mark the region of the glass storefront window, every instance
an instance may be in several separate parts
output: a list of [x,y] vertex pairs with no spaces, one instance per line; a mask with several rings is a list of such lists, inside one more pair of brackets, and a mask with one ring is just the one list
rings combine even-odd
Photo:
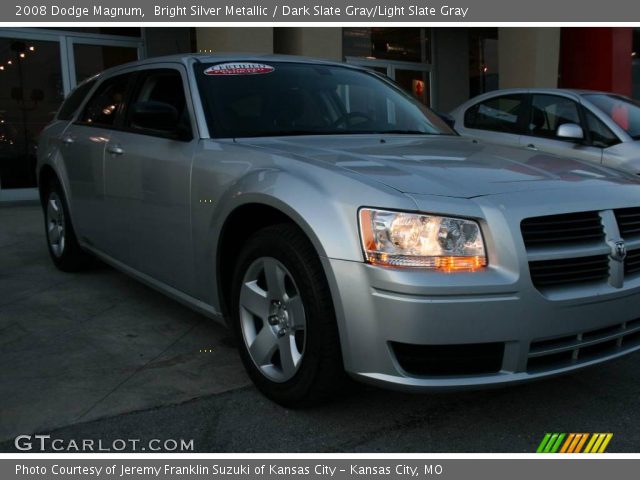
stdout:
[[431,30],[426,28],[403,28],[343,28],[343,53],[349,63],[353,63],[376,71],[386,75],[421,102],[426,105],[431,105],[430,89],[431,69]]
[[428,72],[408,69],[395,69],[395,80],[405,91],[409,92],[417,99],[425,105],[430,105],[430,88]]
[[0,38],[0,188],[5,189],[36,187],[35,173],[37,138],[42,129],[54,116],[64,96],[61,67],[59,41],[35,41],[7,38]]
[[[33,189],[37,185],[35,168],[37,156],[37,140],[42,129],[53,119],[65,96],[77,83],[107,68],[138,59],[138,52],[142,44],[140,38],[125,38],[129,35],[139,37],[141,30],[134,28],[122,28],[96,29],[95,32],[108,33],[110,38],[94,34],[87,29],[33,29],[0,29],[0,197],[5,198],[5,192],[17,189]],[[87,35],[78,35],[81,30]],[[112,36],[123,35],[118,39]],[[60,54],[62,50],[66,51],[65,55]],[[77,32],[64,35],[73,30]]]
[[138,56],[137,48],[130,47],[94,45],[76,43],[73,48],[76,74],[76,83],[80,83],[81,81],[102,71],[108,68],[129,62],[137,60]]
[[395,60],[411,62],[430,63],[431,59],[431,48],[430,39],[426,29],[401,27],[402,28],[343,28],[343,52],[345,56]]
[[499,85],[498,68],[499,70],[498,47],[498,29],[494,27],[489,27],[485,28],[477,28],[469,29],[469,54],[470,98],[483,93],[498,89]]

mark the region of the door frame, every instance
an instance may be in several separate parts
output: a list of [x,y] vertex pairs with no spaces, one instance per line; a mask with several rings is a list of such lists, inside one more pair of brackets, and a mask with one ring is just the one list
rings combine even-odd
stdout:
[[386,75],[395,82],[397,70],[409,70],[424,73],[426,73],[429,84],[429,103],[428,108],[435,104],[434,93],[435,95],[434,85],[433,64],[419,63],[394,60],[379,59],[356,57],[347,56],[345,59],[347,63],[367,68],[386,68]]

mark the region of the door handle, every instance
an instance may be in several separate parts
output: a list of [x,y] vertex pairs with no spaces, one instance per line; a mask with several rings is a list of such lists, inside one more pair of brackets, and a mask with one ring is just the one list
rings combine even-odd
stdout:
[[111,144],[107,146],[107,151],[113,155],[120,155],[124,154],[124,149],[119,145],[115,144],[111,145]]
[[61,140],[64,145],[69,145],[75,142],[74,138],[68,135],[64,136],[63,136]]
[[529,144],[525,147],[530,150],[536,151],[539,149],[533,144]]

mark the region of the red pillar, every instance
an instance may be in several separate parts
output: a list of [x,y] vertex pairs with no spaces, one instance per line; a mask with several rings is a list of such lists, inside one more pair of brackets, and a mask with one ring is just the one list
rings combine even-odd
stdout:
[[594,27],[568,27],[561,30],[560,72],[559,87],[566,88],[587,89],[609,91],[630,96],[632,92],[632,28]]

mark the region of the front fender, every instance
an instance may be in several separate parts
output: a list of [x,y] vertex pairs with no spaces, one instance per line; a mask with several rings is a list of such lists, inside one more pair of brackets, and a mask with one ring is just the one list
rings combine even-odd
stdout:
[[[219,310],[218,285],[215,273],[217,269],[216,259],[219,246],[220,235],[227,219],[238,208],[248,204],[262,204],[278,210],[295,222],[311,241],[320,257],[362,262],[363,258],[358,231],[357,212],[361,206],[377,206],[396,209],[416,209],[416,205],[411,199],[388,187],[378,184],[372,184],[359,175],[322,164],[307,163],[285,157],[248,150],[242,161],[210,163],[200,171],[200,160],[196,159],[195,166],[192,203],[193,207],[192,220],[196,275],[202,299]],[[267,157],[268,161],[256,168],[258,157]],[[224,181],[224,188],[219,188]]]

